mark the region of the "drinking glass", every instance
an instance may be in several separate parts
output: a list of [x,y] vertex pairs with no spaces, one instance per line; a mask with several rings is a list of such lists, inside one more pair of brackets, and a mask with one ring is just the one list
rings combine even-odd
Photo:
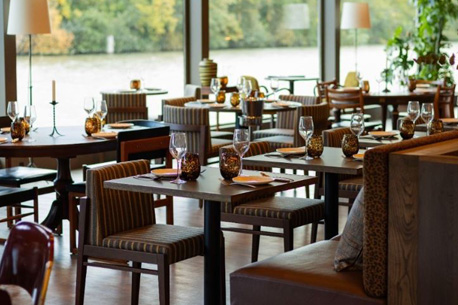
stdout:
[[378,93],[382,92],[381,91],[380,86],[383,81],[383,77],[381,76],[379,76],[375,79],[378,85]]
[[87,113],[89,117],[95,107],[94,98],[90,97],[85,97],[84,100],[84,109]]
[[[305,153],[307,149],[307,145],[309,138],[313,135],[314,131],[313,117],[311,116],[302,116],[300,117],[299,126],[299,133],[301,136],[305,141]],[[314,158],[309,157],[306,153],[306,156],[302,158],[307,160],[311,160]]]
[[242,92],[244,87],[244,82],[245,78],[243,77],[239,77],[237,80],[236,86],[239,92]]
[[170,140],[169,146],[169,150],[173,158],[177,159],[177,176],[175,180],[171,181],[171,183],[179,184],[183,184],[187,182],[185,181],[180,179],[180,174],[181,164],[182,160],[185,155],[187,151],[187,149],[186,134],[184,133],[179,132],[177,133],[172,133]]
[[243,92],[248,100],[249,96],[250,97],[252,90],[252,84],[251,80],[245,79],[244,77],[243,88]]
[[15,101],[9,101],[8,104],[7,109],[7,113],[11,120],[14,122],[16,118],[19,114],[18,103]]
[[217,96],[217,95],[221,87],[221,83],[219,78],[212,78],[211,81],[210,87],[212,92],[213,92],[215,96],[215,101]]
[[275,100],[276,98],[276,94],[279,87],[279,83],[278,79],[272,78],[270,81],[270,88],[272,89],[274,97]]
[[240,167],[239,176],[242,176],[243,172],[243,157],[245,153],[249,150],[250,143],[249,138],[249,133],[248,129],[236,129],[234,132],[233,138],[233,142],[234,150],[236,151],[240,158]]
[[433,103],[423,103],[422,105],[421,112],[421,116],[422,118],[425,122],[427,124],[433,119],[434,113],[434,108]]
[[36,114],[36,110],[34,105],[26,105],[24,109],[24,118],[25,120],[29,125],[30,130],[29,135],[27,142],[33,142],[36,140],[31,137],[31,132],[33,129],[33,124],[36,120],[37,116]]
[[102,101],[97,102],[96,109],[96,115],[98,116],[102,123],[102,127],[104,124],[104,120],[108,112],[108,109],[107,104],[105,100],[100,100]]
[[418,101],[409,101],[408,104],[407,111],[409,116],[414,123],[418,118],[420,115],[420,105]]
[[359,138],[359,136],[363,133],[365,128],[364,121],[364,115],[361,113],[353,113],[351,117],[350,126],[351,132]]

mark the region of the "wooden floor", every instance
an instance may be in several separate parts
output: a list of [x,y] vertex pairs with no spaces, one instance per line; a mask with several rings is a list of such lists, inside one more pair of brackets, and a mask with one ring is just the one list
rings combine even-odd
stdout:
[[[76,272],[76,257],[69,254],[68,235],[68,223],[67,220],[64,224],[64,232],[62,236],[55,236],[55,262],[52,272],[46,301],[46,305],[61,305],[74,304]],[[85,300],[85,304],[103,305],[108,304],[130,304],[130,273],[97,268],[89,268],[88,273]],[[203,257],[197,257],[172,265],[171,270],[171,304],[183,305],[196,304],[203,304]],[[239,233],[225,232],[226,244],[226,270],[227,304],[230,304],[229,274],[240,267],[250,263],[251,247],[251,236]],[[197,200],[175,198],[175,225],[203,227],[203,210],[199,209]],[[150,275],[142,275],[140,295],[140,304],[158,304],[158,288],[157,277]],[[281,253],[283,248],[282,240],[279,238],[262,236],[261,241],[259,259],[262,260]],[[310,226],[296,228],[294,242],[295,248],[308,244],[310,240]],[[50,194],[40,197],[40,220],[44,219],[54,196]],[[347,207],[340,207],[340,231],[342,231],[346,219]],[[157,210],[158,223],[165,223],[165,217],[163,208]],[[2,237],[8,234],[5,224],[1,224],[0,233]],[[318,239],[323,240],[323,226],[319,225]],[[297,190],[297,196],[304,196],[304,188]],[[0,216],[5,213],[5,209],[1,209]],[[292,196],[293,192],[282,194]],[[3,250],[3,246],[0,246],[0,254]]]

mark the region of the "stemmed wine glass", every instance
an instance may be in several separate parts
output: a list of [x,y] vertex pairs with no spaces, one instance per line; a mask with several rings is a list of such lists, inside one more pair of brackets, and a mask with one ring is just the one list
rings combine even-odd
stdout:
[[252,91],[252,84],[251,80],[244,78],[243,85],[243,89],[242,89],[244,94],[247,100],[250,96]]
[[359,138],[362,133],[363,133],[365,128],[364,119],[364,115],[361,113],[353,113],[351,117],[350,126],[351,132]]
[[90,97],[85,97],[84,100],[84,109],[87,113],[89,117],[92,112],[93,112],[95,107],[94,98]]
[[[307,152],[307,143],[313,134],[314,132],[313,116],[301,116],[300,118],[299,125],[298,130],[299,128],[299,133],[301,136],[305,141],[305,152]],[[313,158],[308,156],[306,153],[305,157],[302,157],[302,159],[309,160],[313,160]]]
[[279,83],[278,79],[274,78],[273,77],[270,81],[270,87],[273,91],[274,99],[276,99],[276,97],[277,91],[279,87]]
[[108,112],[108,109],[107,104],[105,100],[100,100],[102,101],[97,102],[96,109],[96,115],[98,116],[102,123],[102,127],[104,124],[104,120]]
[[380,86],[383,81],[383,77],[380,75],[375,79],[378,85],[378,93],[382,92],[381,91],[381,90]]
[[240,165],[239,176],[242,176],[243,172],[243,157],[245,153],[249,150],[250,143],[249,138],[249,133],[248,129],[236,129],[235,131],[234,129],[233,142],[234,150],[236,151],[240,158]]
[[239,92],[242,92],[244,87],[244,82],[245,78],[243,77],[239,77],[237,80],[236,86]]
[[185,181],[180,179],[181,162],[187,151],[186,133],[178,132],[176,133],[172,133],[170,140],[169,146],[169,150],[173,158],[177,159],[177,176],[175,180],[171,181],[171,183],[179,184],[183,184],[187,182]]
[[433,119],[434,115],[434,107],[433,103],[423,103],[422,105],[421,112],[421,116],[422,118],[425,122],[427,124]]
[[215,100],[217,99],[217,95],[221,87],[221,83],[219,78],[213,78],[211,79],[211,83],[210,85],[211,89],[215,96]]
[[36,120],[37,117],[36,113],[36,109],[34,105],[26,105],[24,109],[24,118],[28,124],[29,124],[30,128],[29,136],[27,142],[33,142],[36,140],[32,138],[31,133],[33,129],[33,124]]
[[18,107],[18,103],[15,101],[9,101],[8,104],[7,109],[7,113],[11,120],[14,122],[17,117],[19,114]]
[[420,105],[418,101],[409,101],[408,104],[407,111],[409,116],[414,123],[418,118],[420,115]]

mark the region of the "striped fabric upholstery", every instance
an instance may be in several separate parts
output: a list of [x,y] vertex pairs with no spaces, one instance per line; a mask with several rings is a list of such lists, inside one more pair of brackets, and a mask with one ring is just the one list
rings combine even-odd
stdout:
[[259,139],[254,141],[263,141],[268,142],[272,150],[275,150],[279,148],[287,148],[294,147],[294,138],[291,136],[286,136],[279,135],[275,136],[269,137]]
[[[254,137],[254,139],[258,139],[262,140],[263,138],[277,136],[288,136],[293,137],[294,133],[294,129],[293,128],[289,129],[277,128],[270,128],[268,129],[264,129],[258,130],[253,133]],[[294,110],[293,113],[295,113]]]
[[90,230],[90,244],[93,245],[101,246],[104,238],[110,235],[129,230],[154,224],[155,220],[153,198],[151,194],[144,194],[136,192],[132,192],[107,189],[103,186],[104,181],[147,173],[150,171],[149,166],[149,162],[144,160],[121,163],[99,167],[88,170],[86,188],[88,197],[91,199],[90,214],[91,223]]
[[281,219],[287,220],[291,221],[291,226],[296,227],[313,222],[324,218],[324,204],[322,200],[282,197],[271,197],[269,198],[264,198],[249,202],[250,203],[241,204],[234,208],[234,214],[237,214],[250,216]]
[[192,257],[204,254],[204,241],[203,230],[200,228],[184,227],[156,224],[147,226],[137,229],[111,235],[103,239],[103,247],[122,249],[159,254],[166,254],[170,264]]
[[305,143],[298,131],[299,120],[300,116],[312,116],[314,125],[314,134],[321,135],[323,130],[329,129],[330,123],[328,119],[329,115],[329,106],[326,102],[314,105],[305,105],[298,109],[298,114],[295,120],[294,147],[296,147],[305,145]]
[[182,107],[188,102],[194,101],[198,100],[195,98],[197,97],[191,96],[187,97],[175,98],[167,99],[163,99],[163,104],[166,105]]
[[146,106],[146,93],[103,93],[102,96],[103,100],[106,100],[108,108],[108,112],[105,119],[107,123],[111,123],[120,121],[124,120],[141,119],[148,119],[148,109]]
[[292,95],[280,95],[279,98],[280,100],[287,101],[299,102],[300,103],[303,105],[313,105],[318,104],[318,97],[314,96],[310,96]]

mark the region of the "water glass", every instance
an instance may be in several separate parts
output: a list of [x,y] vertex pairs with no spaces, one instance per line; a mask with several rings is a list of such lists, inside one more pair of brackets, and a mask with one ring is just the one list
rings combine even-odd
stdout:
[[200,156],[196,153],[187,152],[182,163],[180,178],[187,181],[192,181],[197,179],[200,175],[201,167],[199,157]]
[[363,133],[365,128],[364,119],[364,115],[361,113],[353,113],[351,117],[350,126],[351,132],[359,138],[359,136]]
[[225,102],[226,96],[226,92],[225,90],[221,90],[217,93],[216,102],[219,104],[224,104]]
[[179,132],[177,133],[172,133],[170,140],[169,146],[169,150],[173,158],[177,160],[178,167],[177,165],[177,176],[175,180],[171,181],[171,183],[179,184],[183,184],[187,182],[185,181],[180,179],[181,162],[187,151],[187,147],[186,134],[184,133]]
[[402,118],[398,119],[398,129],[400,133],[400,135],[404,140],[409,139],[411,139],[414,135],[415,124],[413,122],[410,118],[411,117],[404,117],[406,118]]
[[237,92],[233,92],[235,93],[232,93],[230,98],[230,102],[233,107],[237,107],[240,103],[240,94]]
[[225,148],[220,148],[220,172],[222,177],[227,180],[231,180],[233,178],[238,176],[240,172],[241,166],[241,159],[237,152],[231,149]]
[[432,135],[437,133],[441,133],[443,130],[443,123],[441,120],[437,119],[433,119],[429,121],[427,125],[427,135]]
[[234,131],[233,140],[233,145],[234,149],[238,154],[240,158],[240,165],[239,176],[242,176],[243,172],[243,157],[245,153],[249,150],[250,143],[249,138],[249,130],[247,129],[237,129]]
[[14,122],[18,115],[19,115],[19,111],[18,104],[16,101],[9,101],[8,104],[7,109],[7,113],[11,120]]
[[433,103],[423,103],[421,109],[421,116],[425,123],[427,124],[433,119],[434,115],[434,107]]
[[87,112],[88,116],[88,118],[93,111],[94,111],[95,105],[94,98],[90,97],[85,97],[84,100],[84,110]]
[[20,141],[24,138],[25,134],[26,127],[22,120],[21,120],[18,118],[16,118],[11,124],[11,132],[10,132],[12,140],[18,139],[18,141]]
[[312,136],[308,141],[306,146],[307,150],[307,155],[312,158],[318,158],[322,155],[324,147],[323,146],[323,139],[321,135],[312,135]]
[[221,87],[221,83],[219,78],[213,78],[211,79],[210,88],[213,93],[214,93],[215,97],[217,97],[217,95]]
[[243,85],[243,89],[242,89],[244,94],[247,99],[251,96],[251,93],[253,89],[251,80],[244,78]]
[[414,123],[418,118],[420,115],[420,103],[417,101],[409,101],[408,104],[407,111],[410,118]]
[[343,153],[346,157],[350,157],[359,152],[359,143],[358,138],[356,135],[352,134],[345,134],[342,141],[342,149]]
[[237,80],[236,86],[239,92],[239,93],[243,91],[244,86],[244,82],[245,78],[243,77],[239,77]]
[[[24,119],[29,126],[29,130],[33,130],[33,124],[36,120],[37,116],[36,114],[36,110],[34,105],[26,105],[24,109]],[[29,135],[27,142],[33,142],[36,140]]]
[[[313,117],[309,116],[301,116],[300,119],[298,129],[299,129],[299,133],[304,140],[306,144],[307,144],[310,137],[313,135],[314,131]],[[305,159],[308,160],[314,159],[306,155]],[[307,146],[307,145],[306,146],[305,152],[306,154]]]
[[98,116],[102,123],[102,127],[104,124],[104,120],[108,112],[108,109],[107,104],[105,100],[100,100],[102,101],[97,102],[96,109],[96,115]]
[[274,99],[276,99],[276,94],[279,87],[279,83],[278,79],[274,78],[273,77],[270,81],[270,87],[272,90],[274,94]]

